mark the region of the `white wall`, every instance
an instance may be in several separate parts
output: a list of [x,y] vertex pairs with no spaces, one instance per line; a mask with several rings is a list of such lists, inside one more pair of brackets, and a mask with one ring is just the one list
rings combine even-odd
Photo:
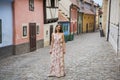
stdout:
[[[55,28],[57,24],[57,21],[56,23],[44,24],[44,46],[49,46],[50,36],[50,25],[53,25],[53,29],[54,27],[53,31],[55,31]],[[48,35],[46,35],[46,31],[48,31]]]
[[105,36],[107,40],[108,31],[108,27],[109,17],[109,1],[111,0],[108,0],[107,11],[107,15],[106,28],[106,34],[105,32],[106,36]]
[[[120,6],[119,7],[119,16],[118,14],[119,20],[119,36],[120,34]],[[118,53],[118,57],[120,60],[120,36],[119,37],[119,47],[118,51],[119,49]],[[120,2],[119,0],[119,6],[120,4]]]
[[117,45],[118,31],[118,25],[117,27],[119,20],[119,0],[111,0],[111,10],[110,23],[110,28],[109,41],[113,47],[116,52],[117,52]]
[[63,10],[61,11],[65,13],[66,16],[67,14],[69,18],[70,17],[69,12],[70,12],[69,9],[71,4],[72,4],[70,0],[65,0],[67,1],[64,0],[60,0],[59,3],[59,9]]
[[58,9],[56,8],[48,8],[46,9],[47,11],[47,19],[56,18],[58,18]]

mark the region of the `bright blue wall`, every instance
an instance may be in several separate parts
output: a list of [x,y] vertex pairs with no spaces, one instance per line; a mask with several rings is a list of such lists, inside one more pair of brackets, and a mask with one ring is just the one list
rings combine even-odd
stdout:
[[[64,34],[67,35],[69,35],[70,31],[70,23],[68,22],[59,22],[62,26]],[[64,30],[65,28],[66,30]],[[67,28],[68,29],[66,29],[66,28]]]
[[7,45],[12,45],[13,43],[13,25],[12,12],[12,0],[0,0],[0,19],[2,19],[2,43],[0,43],[0,47],[9,46]]

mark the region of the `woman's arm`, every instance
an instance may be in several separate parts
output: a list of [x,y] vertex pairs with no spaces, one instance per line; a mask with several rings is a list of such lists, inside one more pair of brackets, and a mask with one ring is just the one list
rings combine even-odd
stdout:
[[64,37],[64,33],[62,34],[63,44],[63,51],[65,54],[66,50],[66,46]]

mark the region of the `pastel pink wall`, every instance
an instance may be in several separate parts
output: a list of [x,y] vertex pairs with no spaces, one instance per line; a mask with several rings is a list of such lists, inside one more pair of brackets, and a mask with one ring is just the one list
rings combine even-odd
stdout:
[[[36,35],[37,40],[43,39],[44,35],[43,37],[43,30],[44,32],[43,28],[44,24],[43,26],[43,0],[34,0],[34,11],[29,11],[29,0],[14,0],[14,44],[17,45],[15,44],[20,44],[24,43],[29,42],[29,23],[40,23],[40,33]],[[27,37],[25,38],[23,38],[22,24],[26,24],[28,25],[27,28]]]

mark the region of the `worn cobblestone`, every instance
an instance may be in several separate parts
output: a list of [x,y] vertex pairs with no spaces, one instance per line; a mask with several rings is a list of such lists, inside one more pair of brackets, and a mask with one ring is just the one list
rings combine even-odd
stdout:
[[49,71],[49,62],[50,58],[49,51],[49,47],[42,48],[34,52],[18,55],[12,56],[1,60],[0,63],[0,80],[120,80],[119,74],[120,75],[118,67],[117,58],[117,57],[114,51],[111,46],[107,41],[106,43],[106,39],[100,37],[98,32],[96,32],[94,33],[82,34],[78,36],[75,36],[75,37],[74,41],[70,41],[66,43],[67,50],[65,56],[65,66],[66,76],[64,77],[59,78],[53,77],[47,77],[47,75]]

